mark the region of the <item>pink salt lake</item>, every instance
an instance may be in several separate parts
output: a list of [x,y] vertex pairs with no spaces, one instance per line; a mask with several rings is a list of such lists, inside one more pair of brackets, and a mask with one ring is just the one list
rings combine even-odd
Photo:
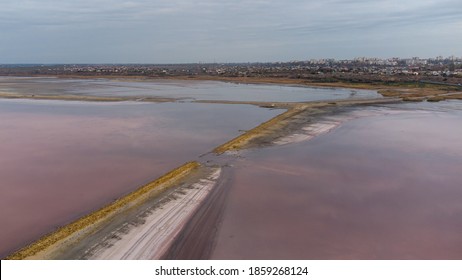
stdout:
[[281,112],[249,106],[182,103],[170,103],[154,104],[129,102],[111,103],[97,103],[26,100],[0,100],[0,223],[2,227],[0,234],[0,257],[3,257],[46,233],[102,206],[188,161],[196,159],[200,154],[208,152],[215,147],[240,134],[240,129],[249,129]]
[[404,112],[360,118],[345,123],[329,133],[305,142],[250,151],[243,154],[244,159],[235,164],[222,220],[211,257],[215,259],[462,259],[462,102],[443,102],[439,104],[406,105],[396,107]]

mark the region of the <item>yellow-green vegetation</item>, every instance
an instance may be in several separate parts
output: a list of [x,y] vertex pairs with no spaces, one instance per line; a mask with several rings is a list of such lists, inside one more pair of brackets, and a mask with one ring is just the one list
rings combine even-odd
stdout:
[[211,76],[190,76],[186,77],[182,76],[176,77],[163,77],[163,79],[184,80],[211,80],[228,82],[232,82],[252,84],[279,84],[303,86],[324,87],[342,88],[361,89],[370,90],[393,89],[397,88],[400,89],[407,88],[411,89],[414,88],[427,89],[431,88],[436,89],[449,89],[453,90],[458,88],[457,86],[434,84],[423,83],[415,81],[369,81],[358,82],[348,81],[314,81],[303,79],[299,79],[283,77],[233,77]]
[[462,100],[462,94],[446,94],[448,95],[444,95],[432,96],[428,98],[427,97],[427,101],[432,102],[437,102],[445,100],[455,99]]
[[[343,81],[333,82],[314,82],[302,79],[281,78],[267,77],[224,77],[198,76],[187,79],[200,80],[215,80],[227,82],[232,82],[254,84],[279,84],[299,86],[318,87],[345,88],[354,89],[375,90],[384,97],[391,97],[400,98],[404,101],[410,101],[417,102],[425,100],[436,101],[451,99],[457,99],[462,100],[461,86],[450,85],[415,82],[350,82]],[[184,79],[181,77],[172,77],[172,79]]]
[[85,229],[92,228],[114,216],[122,210],[130,208],[135,206],[158,194],[172,185],[180,179],[189,174],[201,165],[197,162],[189,162],[169,172],[156,180],[149,183],[141,187],[127,195],[96,211],[85,216],[71,223],[56,230],[56,231],[44,236],[35,242],[16,252],[7,257],[7,259],[15,260],[31,258],[46,250],[50,247],[67,239]]
[[408,102],[420,102],[425,100],[425,97],[402,97],[402,100]]
[[383,96],[386,97],[419,97],[432,96],[450,93],[451,91],[448,89],[438,88],[434,88],[431,87],[427,88],[403,88],[385,89],[377,91]]
[[445,96],[447,100],[448,99],[455,99],[462,100],[462,93],[457,93],[459,94],[453,94]]
[[294,106],[294,107],[283,113],[265,122],[254,128],[239,136],[216,148],[212,151],[218,154],[221,154],[227,151],[233,150],[237,150],[243,148],[250,140],[255,138],[261,135],[267,131],[271,127],[302,112],[306,108],[303,106]]
[[291,119],[296,118],[299,114],[308,110],[313,110],[331,106],[345,106],[354,105],[375,104],[393,102],[399,102],[400,98],[384,98],[382,99],[342,100],[330,101],[306,102],[308,103],[299,102],[301,103],[274,103],[276,108],[289,108],[287,111],[267,121],[218,147],[213,150],[214,153],[221,154],[227,151],[238,150],[246,148],[252,140],[262,136],[269,135],[290,122]]
[[436,101],[448,99],[458,99],[457,96],[461,94],[457,92],[461,90],[455,87],[442,85],[426,84],[419,84],[419,86],[404,85],[397,87],[391,88],[379,89],[378,91],[382,96],[387,97],[397,97],[402,98],[403,101],[422,101],[426,99],[432,101]]
[[438,102],[446,99],[445,96],[433,96],[426,99],[428,100],[426,101],[431,102]]
[[423,92],[423,94],[402,94],[398,93],[389,95],[387,96],[394,96],[399,97],[404,101],[417,102],[426,100],[430,102],[437,102],[445,100],[456,99],[462,100],[462,94],[460,93],[444,93],[428,95],[428,91],[426,96]]

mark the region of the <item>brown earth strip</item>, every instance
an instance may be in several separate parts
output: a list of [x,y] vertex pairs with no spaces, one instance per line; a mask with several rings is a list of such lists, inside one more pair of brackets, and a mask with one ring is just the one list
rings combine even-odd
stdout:
[[[401,98],[386,98],[383,99],[344,100],[324,102],[292,103],[289,110],[267,121],[220,146],[214,149],[213,152],[217,154],[221,154],[227,151],[237,150],[254,146],[258,146],[262,144],[287,134],[284,128],[297,120],[297,122],[306,123],[314,114],[323,113],[322,108],[356,105],[378,104],[387,103],[400,102]],[[279,108],[278,103],[273,103],[275,108]],[[288,105],[288,103],[283,103],[282,108]]]
[[196,211],[173,242],[166,254],[160,259],[173,260],[200,260],[209,259],[214,246],[214,242],[224,210],[226,198],[229,189],[227,181],[230,176],[228,168],[223,168],[223,172],[217,184],[209,194],[205,200]]

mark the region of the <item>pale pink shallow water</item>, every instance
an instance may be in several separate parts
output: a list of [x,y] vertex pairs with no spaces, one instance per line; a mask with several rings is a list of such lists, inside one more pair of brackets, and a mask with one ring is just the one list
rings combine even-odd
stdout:
[[0,258],[53,229],[97,208],[178,166],[197,157],[241,133],[239,129],[249,129],[281,112],[248,106],[165,103],[161,104],[131,103],[93,103],[56,101],[0,100],[0,226]]
[[290,102],[358,98],[381,98],[380,94],[371,90],[358,90],[338,88],[323,88],[291,86],[246,84],[228,83],[213,81],[154,80],[135,81],[131,80],[97,79],[72,79],[44,77],[0,77],[0,92],[42,95],[64,95],[68,94],[86,96],[112,96],[135,97],[160,97],[205,100],[261,101],[272,102]]
[[425,105],[427,112],[413,111],[384,116],[366,117],[348,122],[332,132],[309,141],[296,144],[248,152],[243,160],[236,164],[227,202],[212,258],[217,259],[462,259],[462,110],[458,109],[445,111],[433,110],[431,105]]

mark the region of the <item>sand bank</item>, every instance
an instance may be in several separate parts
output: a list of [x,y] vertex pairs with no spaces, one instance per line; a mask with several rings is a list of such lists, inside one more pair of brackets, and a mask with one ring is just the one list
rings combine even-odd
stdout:
[[105,237],[94,246],[90,248],[81,256],[72,256],[87,259],[159,259],[166,253],[173,241],[182,229],[184,225],[190,218],[215,185],[220,176],[221,172],[221,168],[213,168],[206,177],[192,184],[186,184],[165,197],[151,208],[141,212],[137,216],[142,218],[141,222],[136,224],[131,221],[127,221],[122,224],[115,230],[105,235]]
[[306,123],[310,123],[311,119],[319,115],[323,115],[339,108],[350,106],[369,105],[375,104],[394,103],[402,100],[399,98],[386,98],[382,99],[343,100],[325,102],[293,103],[289,105],[286,103],[281,104],[273,103],[273,106],[277,108],[280,106],[282,108],[289,106],[287,111],[271,119],[218,147],[213,150],[216,154],[221,154],[225,152],[234,151],[247,148],[260,146],[273,143],[281,138],[291,135],[297,130],[306,125]]
[[395,114],[402,113],[403,110],[378,108],[368,108],[370,109],[357,110],[342,112],[338,112],[337,114],[329,115],[321,115],[316,118],[316,120],[309,122],[293,132],[279,138],[271,142],[275,145],[283,145],[310,140],[320,135],[328,133],[342,125],[344,123],[358,118],[376,116],[388,114]]
[[200,166],[198,162],[189,162],[173,170],[156,180],[139,188],[135,191],[94,212],[79,219],[74,222],[55,231],[43,237],[37,241],[14,253],[7,257],[7,259],[48,259],[52,258],[59,252],[90,234],[102,226],[117,214],[124,210],[127,210],[140,204],[150,198],[159,194],[163,191],[170,187],[181,178],[189,174]]

